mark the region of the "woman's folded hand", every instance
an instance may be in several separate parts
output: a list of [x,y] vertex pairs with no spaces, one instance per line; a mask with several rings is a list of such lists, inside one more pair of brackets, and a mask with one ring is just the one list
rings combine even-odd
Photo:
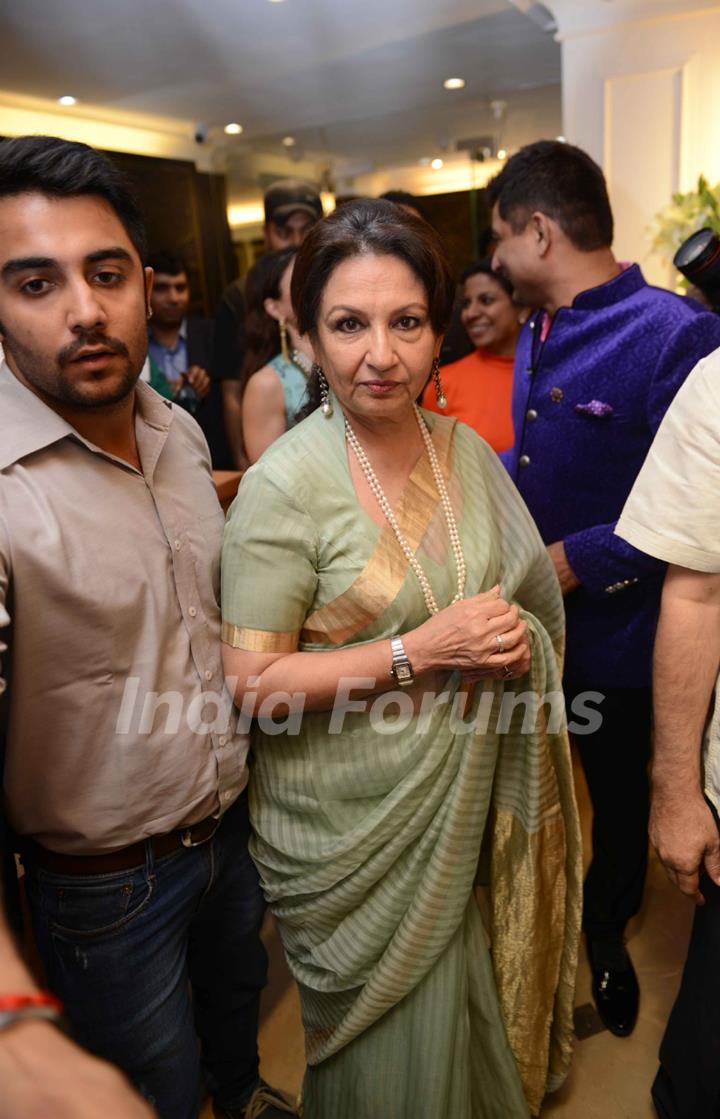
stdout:
[[529,670],[531,655],[527,623],[520,618],[518,607],[510,604],[500,596],[500,588],[495,588],[460,601],[440,611],[426,622],[403,637],[405,648],[416,674],[438,668],[457,670],[469,681],[487,678],[518,678]]

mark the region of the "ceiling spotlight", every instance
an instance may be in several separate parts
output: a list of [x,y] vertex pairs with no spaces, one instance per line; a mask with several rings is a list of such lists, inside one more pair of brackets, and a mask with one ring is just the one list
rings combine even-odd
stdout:
[[498,160],[505,160],[507,157],[507,153],[505,149],[502,148],[498,150],[497,155]]
[[565,143],[567,142],[565,136],[561,135],[560,135],[556,137],[557,142]]
[[270,3],[280,3],[284,2],[284,0],[269,0]]
[[[282,141],[283,146],[287,147],[291,147],[295,146],[296,142],[295,138],[288,135],[283,138]],[[274,0],[275,3],[278,0]]]
[[240,123],[232,122],[227,124],[224,128],[224,132],[229,135],[238,135],[242,133],[243,129]]
[[58,98],[59,105],[67,106],[74,106],[77,102],[78,99],[75,96],[67,94],[69,95],[63,95]]
[[437,170],[441,169],[444,165],[442,158],[434,158],[431,162],[432,169]]
[[465,79],[458,77],[451,77],[443,81],[443,87],[447,90],[455,90],[464,88],[466,83]]

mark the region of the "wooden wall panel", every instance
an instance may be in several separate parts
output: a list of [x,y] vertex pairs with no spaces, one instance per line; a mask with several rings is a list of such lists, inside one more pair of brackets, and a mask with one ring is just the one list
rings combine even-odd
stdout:
[[162,159],[123,153],[107,152],[108,157],[126,174],[132,185],[146,221],[150,251],[166,249],[177,252],[187,261],[192,291],[191,312],[213,317],[222,289],[236,276],[236,266],[226,214],[225,176],[198,172],[192,163],[178,160]]
[[455,277],[459,276],[463,269],[477,257],[477,237],[489,224],[489,212],[483,191],[464,191],[422,197],[419,201],[426,219],[438,230],[443,240]]

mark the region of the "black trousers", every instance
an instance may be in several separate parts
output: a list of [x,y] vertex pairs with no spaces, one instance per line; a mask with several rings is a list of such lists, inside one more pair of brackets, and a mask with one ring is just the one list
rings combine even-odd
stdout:
[[679,992],[668,1022],[660,1051],[661,1065],[652,1089],[653,1100],[660,1119],[720,1119],[720,889],[702,872],[700,888],[705,898],[705,905],[697,908],[687,957]]
[[[621,937],[626,924],[640,908],[646,874],[648,854],[649,772],[652,712],[651,688],[637,689],[604,689],[604,701],[595,705],[602,716],[601,726],[591,734],[574,733],[573,737],[579,752],[589,791],[593,812],[592,837],[592,861],[585,881],[583,927],[589,939],[609,939]],[[566,688],[568,719],[572,729],[574,700],[584,691],[601,691],[596,688]]]

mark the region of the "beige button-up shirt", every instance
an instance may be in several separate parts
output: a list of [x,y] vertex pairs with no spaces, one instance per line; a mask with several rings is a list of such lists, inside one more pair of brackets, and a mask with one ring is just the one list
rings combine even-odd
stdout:
[[220,639],[219,561],[224,519],[214,489],[205,440],[194,420],[141,383],[137,383],[135,428],[142,472],[87,441],[15,378],[5,364],[0,367],[0,628],[3,672],[9,716],[4,777],[5,811],[14,830],[60,852],[87,854],[115,849],[225,811],[246,785],[247,736],[240,733],[223,682]]

